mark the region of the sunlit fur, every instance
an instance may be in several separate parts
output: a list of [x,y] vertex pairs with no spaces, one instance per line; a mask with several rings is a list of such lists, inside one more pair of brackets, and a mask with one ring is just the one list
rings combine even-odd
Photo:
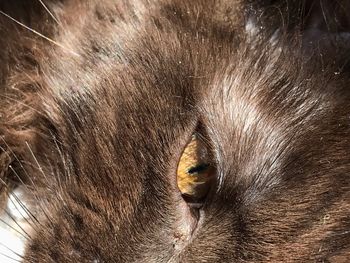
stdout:
[[[64,0],[28,1],[15,0],[0,2],[0,56],[1,60],[0,127],[0,171],[2,207],[13,188],[21,184],[34,205],[22,204],[32,229],[28,234],[24,254],[18,255],[22,262],[244,262],[346,262],[350,260],[350,145],[349,32],[349,0],[320,1],[168,0],[95,0]],[[181,196],[176,179],[176,169],[182,152],[200,121],[207,134],[217,173],[215,183],[202,208],[193,211]]]

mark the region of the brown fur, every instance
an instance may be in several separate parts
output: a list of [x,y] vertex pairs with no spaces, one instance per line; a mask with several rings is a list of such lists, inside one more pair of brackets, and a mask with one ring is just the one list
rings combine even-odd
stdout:
[[[56,46],[15,24],[3,15],[0,19],[0,31],[5,37],[0,40],[1,59],[0,144],[0,178],[6,182],[3,190],[24,181],[32,190],[32,194],[39,204],[38,221],[26,249],[24,262],[345,262],[350,261],[350,95],[347,39],[338,37],[349,29],[345,0],[326,8],[336,14],[316,23],[322,5],[303,5],[296,1],[201,1],[162,0],[156,1],[65,0],[45,2],[60,21],[58,26],[37,1],[15,1],[0,4],[1,10],[55,40],[64,48]],[[176,186],[176,167],[182,151],[199,121],[204,126],[214,154],[217,168],[217,184],[202,208],[193,212],[182,198]],[[249,18],[257,24],[256,33],[244,31]]]

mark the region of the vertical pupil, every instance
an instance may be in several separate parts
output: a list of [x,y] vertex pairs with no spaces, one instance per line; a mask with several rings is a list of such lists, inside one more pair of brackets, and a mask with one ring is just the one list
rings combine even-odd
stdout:
[[210,189],[214,172],[213,166],[211,164],[212,160],[208,148],[199,135],[196,133],[192,135],[190,142],[186,146],[183,152],[178,165],[177,172],[177,184],[180,191],[182,195],[193,202],[201,202],[206,196]]

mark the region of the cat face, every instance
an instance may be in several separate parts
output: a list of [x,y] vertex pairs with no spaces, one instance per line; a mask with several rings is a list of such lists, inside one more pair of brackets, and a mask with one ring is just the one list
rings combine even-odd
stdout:
[[[324,39],[318,35],[296,37],[301,32],[290,24],[291,29],[279,26],[267,5],[260,7],[237,1],[234,5],[226,1],[206,5],[202,2],[162,1],[147,4],[142,1],[89,3],[77,1],[51,2],[50,7],[61,24],[57,28],[43,27],[61,45],[53,49],[43,41],[35,39],[29,41],[30,51],[21,49],[17,57],[26,56],[23,68],[4,73],[5,82],[10,88],[4,89],[7,99],[1,106],[8,123],[1,128],[4,140],[3,153],[6,173],[1,174],[8,186],[21,184],[32,201],[27,217],[30,227],[23,254],[22,262],[211,262],[306,261],[325,260],[340,262],[349,258],[349,200],[350,144],[348,75],[345,45],[338,39],[336,52],[329,48],[334,36]],[[285,7],[281,4],[281,13],[288,17]]]

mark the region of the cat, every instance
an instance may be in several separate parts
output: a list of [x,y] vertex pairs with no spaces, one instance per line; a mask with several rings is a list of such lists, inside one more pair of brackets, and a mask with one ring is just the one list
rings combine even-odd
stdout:
[[16,0],[0,2],[1,60],[0,143],[1,221],[20,236],[25,244],[9,248],[6,240],[0,241],[7,257],[25,263],[44,262],[348,262],[350,258],[350,140],[349,0],[332,1],[160,0],[70,0],[24,1]]

